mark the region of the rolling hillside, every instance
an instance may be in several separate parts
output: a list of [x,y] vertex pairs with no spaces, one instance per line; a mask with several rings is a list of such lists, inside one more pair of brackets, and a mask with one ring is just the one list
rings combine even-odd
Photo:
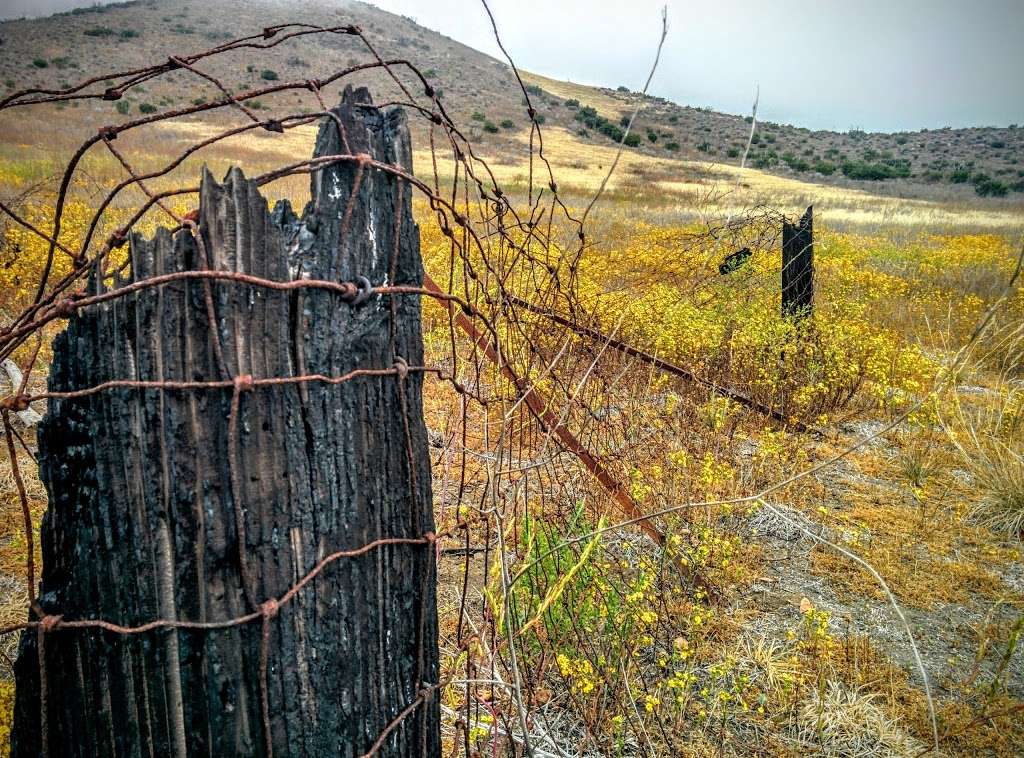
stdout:
[[[152,63],[170,55],[199,51],[277,23],[294,21],[327,25],[360,24],[384,58],[411,60],[427,75],[454,117],[489,154],[500,156],[524,139],[529,121],[520,92],[506,64],[409,20],[358,2],[339,4],[315,0],[297,9],[296,4],[263,0],[238,3],[221,0],[139,0],[92,7],[40,19],[7,21],[0,24],[0,80],[6,93],[28,86],[63,87],[84,78]],[[1014,205],[1024,197],[1023,128],[944,129],[894,134],[813,131],[795,126],[761,122],[754,136],[747,164],[764,171],[809,182],[868,189],[873,193],[940,200],[1004,197]],[[621,120],[643,99],[629,150],[655,157],[739,166],[750,132],[749,118],[633,93],[624,87],[594,88],[525,73],[532,99],[545,125],[565,128],[581,145],[612,146],[621,136]],[[212,62],[209,71],[237,94],[272,81],[314,78],[368,59],[369,52],[351,37],[295,41],[266,52],[256,66],[250,56]],[[184,72],[153,88],[137,87],[124,101],[88,107],[121,108],[123,114],[174,108],[217,94],[212,85]],[[364,77],[379,102],[399,96],[397,88],[381,74]],[[288,94],[298,108],[310,107],[298,94]],[[188,82],[187,95],[177,85]],[[257,100],[252,107],[270,106]]]

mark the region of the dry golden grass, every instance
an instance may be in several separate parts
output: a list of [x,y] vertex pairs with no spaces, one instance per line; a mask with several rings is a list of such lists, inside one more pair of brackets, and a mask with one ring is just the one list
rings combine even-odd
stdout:
[[521,70],[520,75],[525,84],[538,86],[564,100],[575,99],[580,101],[581,106],[591,106],[607,116],[620,116],[632,111],[634,105],[629,102],[629,97],[623,93],[613,96],[593,87],[555,79],[541,75]]

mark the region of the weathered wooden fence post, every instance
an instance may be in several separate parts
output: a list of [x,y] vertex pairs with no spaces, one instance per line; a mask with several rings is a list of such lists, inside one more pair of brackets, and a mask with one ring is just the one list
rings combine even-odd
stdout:
[[791,224],[787,219],[783,219],[782,263],[782,312],[784,316],[802,318],[811,314],[813,307],[813,206],[809,206],[797,224]]
[[[237,756],[358,756],[378,746],[386,756],[439,756],[438,659],[431,479],[422,409],[422,347],[419,296],[375,294],[352,301],[325,289],[276,290],[232,280],[211,283],[217,323],[208,323],[203,281],[182,279],[89,307],[75,316],[55,343],[50,390],[66,392],[122,379],[193,382],[225,381],[223,388],[112,388],[81,397],[53,400],[40,430],[40,467],[51,501],[42,529],[44,565],[38,602],[48,617],[46,628],[24,633],[18,659],[13,756]],[[312,176],[312,201],[299,219],[284,202],[269,212],[255,185],[234,168],[223,184],[203,176],[199,228],[212,268],[284,282],[299,279],[420,285],[423,273],[409,185],[364,163],[350,161],[323,167]],[[404,113],[373,108],[367,90],[347,91],[337,113],[345,139],[331,118],[322,122],[315,155],[362,154],[411,170],[411,149]],[[153,240],[131,239],[131,280],[203,267],[191,233],[161,230]],[[250,613],[251,621],[213,629],[164,627],[132,634],[73,626],[74,620],[98,618],[133,627],[158,619],[218,624]],[[357,369],[381,369],[380,374],[340,382],[312,381],[266,384],[259,379],[320,374],[337,378]],[[323,562],[322,570],[289,597],[288,592]],[[371,546],[356,556],[331,555]]]

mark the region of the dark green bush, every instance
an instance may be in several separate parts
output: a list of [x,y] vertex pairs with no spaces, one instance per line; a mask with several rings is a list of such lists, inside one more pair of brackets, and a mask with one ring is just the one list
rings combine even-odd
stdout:
[[107,37],[116,35],[116,31],[108,27],[93,27],[83,31],[84,35],[92,37]]
[[827,161],[820,160],[815,162],[813,167],[816,172],[825,176],[830,176],[835,172],[836,168],[835,164]]
[[269,81],[273,81],[279,78],[278,74],[274,71],[269,69],[263,69],[260,74],[261,79]]
[[32,60],[32,65],[37,68],[47,68],[49,64],[45,59],[40,58],[36,58]]
[[499,127],[491,121],[485,121],[483,125],[483,131],[490,133],[496,133],[499,131]]
[[859,180],[876,181],[895,178],[905,178],[910,176],[910,170],[909,161],[901,160],[890,160],[890,161],[874,163],[863,161],[844,161],[842,165],[842,173],[849,178]]
[[671,141],[664,143],[664,148],[669,151],[673,152],[677,152],[680,148],[679,142]]
[[642,139],[639,134],[631,133],[626,135],[623,142],[626,146],[632,147],[636,147],[640,145],[642,141]]
[[147,114],[151,114],[157,112],[157,107],[147,102],[139,104],[138,108],[139,108],[140,113]]
[[503,119],[500,124],[502,128],[510,130],[515,128],[515,124],[512,120],[508,119]]
[[484,122],[487,120],[485,114],[480,112],[474,112],[471,117],[472,120],[480,122]]
[[965,167],[956,167],[951,173],[949,179],[951,183],[958,184],[962,184],[968,182],[970,178],[970,170]]
[[1002,197],[1008,194],[1009,188],[1004,182],[986,177],[984,180],[975,182],[975,190],[978,195],[984,197]]

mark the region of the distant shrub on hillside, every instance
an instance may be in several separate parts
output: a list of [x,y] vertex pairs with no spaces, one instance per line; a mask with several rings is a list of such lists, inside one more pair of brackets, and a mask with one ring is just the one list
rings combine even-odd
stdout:
[[578,99],[572,98],[564,101],[565,106],[571,109],[577,109],[580,107],[580,103]]
[[143,102],[138,105],[140,113],[147,114],[151,114],[157,112],[157,107],[147,102]]
[[42,69],[43,68],[47,68],[49,64],[47,60],[40,58],[35,58],[32,62],[32,66]]
[[823,160],[815,161],[814,167],[814,171],[825,176],[830,176],[836,171],[836,164]]
[[471,117],[472,120],[479,122],[484,122],[487,120],[485,114],[480,112],[474,112]]
[[956,167],[951,173],[949,179],[951,183],[960,184],[968,182],[970,178],[970,170],[965,167]]
[[1009,191],[1009,187],[1002,181],[982,175],[981,179],[975,178],[974,183],[976,193],[982,197],[1002,197],[1007,195]]
[[642,143],[642,139],[639,134],[632,133],[625,136],[623,142],[626,146],[633,147],[637,147]]
[[108,27],[99,27],[92,27],[83,31],[84,36],[97,37],[107,37],[114,36],[116,33],[114,29]]
[[485,121],[483,127],[483,131],[490,133],[496,133],[499,131],[499,127],[491,121]]
[[677,152],[680,148],[679,142],[671,141],[664,143],[664,148],[669,151],[673,152]]
[[276,71],[268,69],[263,69],[260,74],[261,79],[271,81],[277,80],[279,77]]
[[124,29],[119,32],[119,37],[122,39],[130,39],[135,38],[139,36],[138,32],[132,29]]
[[500,122],[501,127],[505,129],[510,130],[515,128],[515,123],[510,119],[505,119]]
[[122,115],[128,115],[130,111],[131,105],[129,101],[121,99],[115,103],[115,108],[117,112]]
[[850,179],[860,180],[875,181],[897,178],[907,178],[911,174],[909,161],[901,160],[891,160],[883,162],[847,161],[842,164],[842,173]]

